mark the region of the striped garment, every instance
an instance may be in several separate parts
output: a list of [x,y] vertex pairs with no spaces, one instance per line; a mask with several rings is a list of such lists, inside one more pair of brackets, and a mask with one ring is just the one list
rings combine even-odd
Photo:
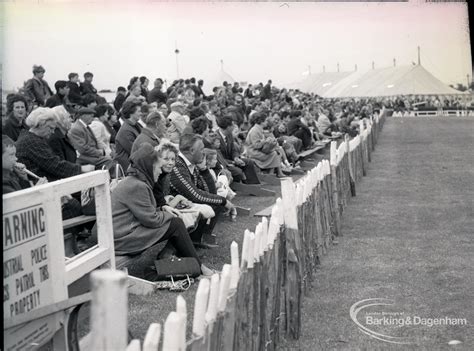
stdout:
[[209,188],[207,181],[199,174],[199,172],[196,166],[193,174],[192,174],[181,156],[176,157],[176,164],[170,174],[170,182],[172,195],[181,195],[195,203],[213,205],[213,206],[226,204],[226,199],[210,191],[214,190]]

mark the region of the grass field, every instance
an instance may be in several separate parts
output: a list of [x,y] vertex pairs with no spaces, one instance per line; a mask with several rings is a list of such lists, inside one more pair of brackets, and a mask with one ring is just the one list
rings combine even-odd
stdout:
[[[352,199],[344,213],[342,229],[344,235],[323,260],[314,287],[303,303],[303,331],[299,341],[285,342],[280,346],[282,350],[474,350],[474,118],[425,118],[389,119],[385,125],[372,159],[368,174],[357,186],[357,197]],[[415,326],[403,329],[404,336],[412,337],[413,344],[400,346],[377,340],[360,332],[350,317],[349,310],[354,303],[367,298],[385,298],[395,300],[397,311],[404,311],[406,315],[433,318],[446,317],[467,319],[468,326]],[[463,342],[453,347],[447,344],[451,339]],[[390,328],[383,330],[394,335],[402,331]]]

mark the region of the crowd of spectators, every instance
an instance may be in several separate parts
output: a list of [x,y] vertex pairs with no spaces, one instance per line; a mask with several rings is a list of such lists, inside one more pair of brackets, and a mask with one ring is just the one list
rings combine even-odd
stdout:
[[[7,114],[2,135],[3,194],[99,169],[109,170],[112,178],[118,163],[127,175],[111,193],[115,248],[118,255],[137,255],[159,242],[167,239],[168,243],[159,255],[160,259],[174,255],[198,258],[196,248],[212,249],[218,245],[218,237],[214,229],[219,218],[227,215],[235,218],[236,210],[231,201],[235,195],[231,188],[232,183],[259,184],[261,172],[283,177],[298,167],[299,153],[312,148],[322,140],[347,133],[351,136],[358,135],[359,121],[368,118],[382,108],[381,102],[375,99],[323,99],[316,95],[275,87],[271,81],[242,87],[237,83],[224,82],[209,95],[204,94],[204,81],[193,78],[176,80],[165,89],[162,78],[156,78],[150,91],[148,77],[132,77],[127,87],[118,87],[114,101],[109,103],[99,95],[93,84],[93,74],[87,71],[81,84],[77,73],[70,73],[67,80],[56,81],[54,95],[44,77],[45,69],[40,66],[33,66],[33,76],[21,92],[7,96]],[[86,213],[80,193],[63,199],[63,219]],[[202,264],[202,273],[213,273]]]

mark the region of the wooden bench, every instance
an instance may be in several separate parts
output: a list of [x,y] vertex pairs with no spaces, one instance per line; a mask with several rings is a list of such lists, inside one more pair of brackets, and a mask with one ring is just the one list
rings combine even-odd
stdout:
[[76,237],[70,229],[71,229],[80,225],[91,222],[96,220],[96,216],[90,216],[83,215],[64,220],[62,222],[64,234],[65,256],[68,257],[72,257],[80,252],[78,248]]
[[254,215],[254,216],[259,217],[270,217],[272,212],[272,209],[274,205],[272,205],[260,211],[255,214]]
[[325,145],[319,145],[311,149],[306,150],[298,154],[298,159],[303,159],[307,158],[311,156],[318,151],[323,149],[327,146]]
[[236,195],[251,196],[275,196],[277,192],[267,189],[261,188],[261,185],[255,185],[233,182],[230,186],[232,190],[236,192],[238,194]]

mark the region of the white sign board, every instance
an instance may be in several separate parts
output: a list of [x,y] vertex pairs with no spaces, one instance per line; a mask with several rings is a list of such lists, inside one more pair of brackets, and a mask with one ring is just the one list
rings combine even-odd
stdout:
[[[42,306],[54,303],[53,299],[52,272],[49,259],[50,249],[47,238],[48,231],[45,207],[40,204],[28,206],[20,210],[3,214],[3,259],[4,319],[23,315]],[[51,339],[60,326],[56,316],[52,315],[47,317],[32,321],[5,331],[4,336],[5,350],[26,350],[37,348]]]

